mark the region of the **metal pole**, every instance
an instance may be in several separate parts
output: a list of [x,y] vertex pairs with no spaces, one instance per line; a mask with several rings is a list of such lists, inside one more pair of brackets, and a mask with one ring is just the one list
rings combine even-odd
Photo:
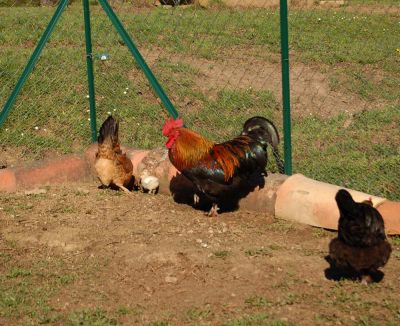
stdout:
[[150,69],[129,35],[124,28],[122,24],[107,1],[108,0],[99,0],[99,2],[110,19],[119,34],[122,38],[125,43],[136,61],[144,73],[146,77],[150,83],[152,87],[162,102],[165,107],[174,118],[178,118],[178,113],[173,105],[165,93],[162,87]]
[[284,141],[284,164],[285,172],[288,176],[292,174],[292,157],[291,134],[290,100],[289,66],[288,24],[288,11],[287,0],[280,0],[280,18],[281,40],[281,55],[282,77],[282,86],[283,108]]
[[11,109],[14,104],[17,97],[21,90],[29,75],[32,71],[40,55],[40,54],[49,38],[56,24],[69,1],[70,0],[61,0],[54,14],[45,30],[32,54],[26,66],[19,79],[10,96],[4,106],[0,114],[0,126],[4,123]]
[[91,137],[94,143],[97,139],[96,117],[95,94],[94,82],[93,63],[92,44],[91,39],[91,32],[90,15],[89,0],[83,0],[84,20],[85,28],[86,50],[86,59],[87,71],[88,83],[89,97],[90,115]]

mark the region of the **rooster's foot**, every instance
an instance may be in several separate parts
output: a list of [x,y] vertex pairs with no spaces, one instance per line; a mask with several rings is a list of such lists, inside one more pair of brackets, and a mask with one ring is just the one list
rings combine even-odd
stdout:
[[214,217],[218,216],[218,212],[219,208],[217,204],[213,204],[211,209],[210,210],[206,215],[210,217]]

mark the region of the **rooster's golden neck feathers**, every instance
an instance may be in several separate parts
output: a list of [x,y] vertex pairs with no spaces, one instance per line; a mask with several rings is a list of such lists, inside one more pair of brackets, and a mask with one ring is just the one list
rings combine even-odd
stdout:
[[170,150],[171,155],[170,156],[171,160],[179,171],[187,166],[191,166],[197,163],[207,155],[214,145],[214,142],[211,141],[188,129],[184,128],[176,129],[177,135],[173,144]]
[[[209,168],[221,168],[224,172],[225,180],[229,180],[234,174],[236,169],[240,163],[240,159],[246,155],[245,153],[248,148],[248,143],[250,139],[248,136],[240,136],[229,142],[221,144],[217,144],[186,128],[177,128],[174,133],[170,133],[173,140],[171,148],[170,146],[169,156],[172,163],[179,171],[198,165],[201,162]],[[213,165],[217,162],[217,166]]]

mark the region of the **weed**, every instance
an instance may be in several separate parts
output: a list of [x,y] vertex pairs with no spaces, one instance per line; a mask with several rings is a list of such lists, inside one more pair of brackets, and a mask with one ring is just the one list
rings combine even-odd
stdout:
[[13,278],[22,277],[31,276],[32,274],[30,270],[26,270],[21,268],[14,268],[14,269],[10,271],[7,275],[8,278]]
[[259,307],[268,305],[270,302],[269,300],[263,297],[257,296],[253,296],[255,297],[251,297],[245,300],[245,304],[250,307]]
[[88,326],[93,325],[103,326],[102,325],[106,326],[117,325],[118,323],[116,319],[108,317],[106,312],[99,308],[91,309],[74,312],[69,315],[67,319],[70,325],[86,325]]
[[270,249],[264,248],[260,248],[258,249],[249,249],[245,251],[245,255],[249,257],[260,257],[265,256],[272,257],[272,254]]
[[191,321],[200,322],[198,321],[203,321],[210,317],[212,314],[212,312],[210,308],[208,307],[205,309],[199,308],[195,308],[189,309],[186,313],[186,317]]
[[228,257],[229,253],[229,251],[223,250],[221,251],[217,251],[213,253],[214,257],[218,258],[225,259]]

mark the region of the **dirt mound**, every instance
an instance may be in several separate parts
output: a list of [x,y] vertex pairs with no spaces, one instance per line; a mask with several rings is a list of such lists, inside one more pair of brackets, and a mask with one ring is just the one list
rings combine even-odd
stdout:
[[345,324],[361,323],[366,320],[370,323],[397,323],[400,294],[395,290],[398,283],[399,253],[397,246],[385,270],[384,281],[368,288],[348,281],[338,282],[327,280],[324,273],[328,265],[324,258],[327,253],[329,241],[337,234],[310,227],[274,220],[269,216],[244,212],[225,213],[216,218],[210,218],[189,206],[176,204],[170,196],[135,193],[131,197],[121,192],[97,189],[97,183],[91,183],[49,187],[36,194],[20,194],[2,195],[0,201],[0,325],[37,323],[46,321],[51,324],[164,325],[266,325],[273,320],[278,325]]

